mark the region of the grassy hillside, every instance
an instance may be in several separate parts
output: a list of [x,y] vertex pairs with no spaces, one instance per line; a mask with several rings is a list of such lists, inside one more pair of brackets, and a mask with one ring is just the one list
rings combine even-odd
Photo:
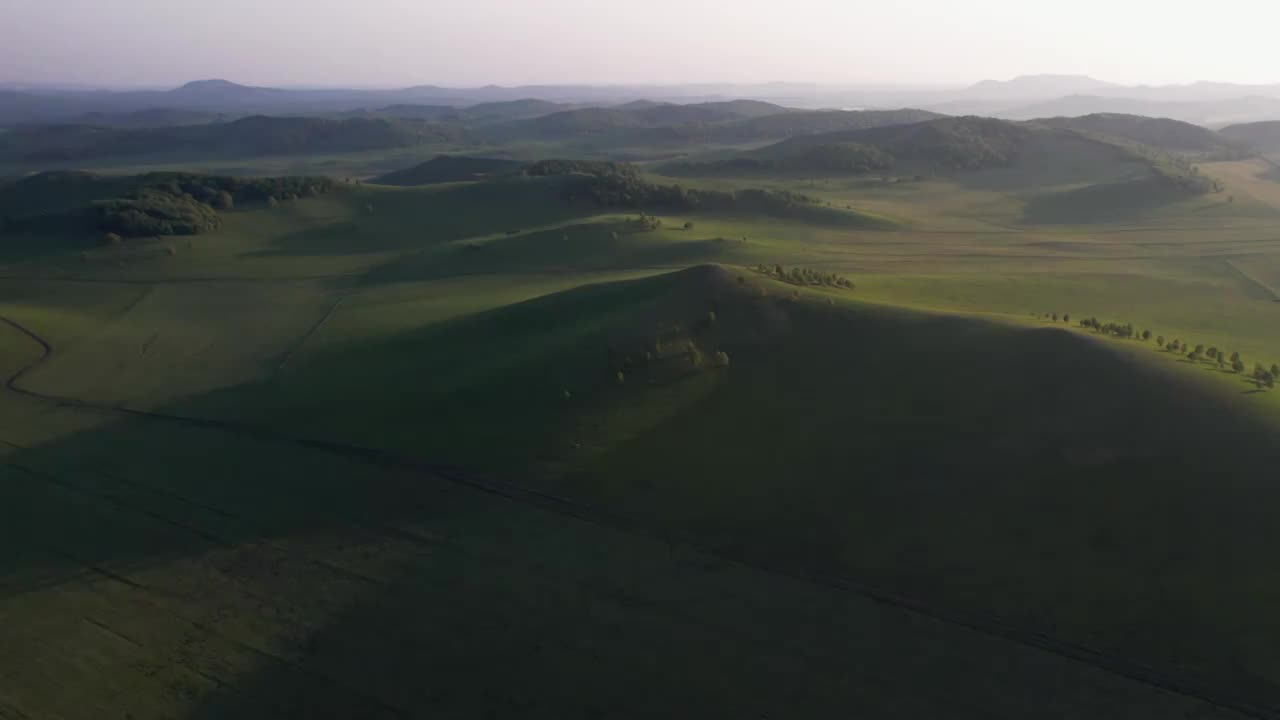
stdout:
[[1271,121],[1233,125],[1223,128],[1219,133],[1235,141],[1244,143],[1260,152],[1269,153],[1280,152],[1280,121]]
[[[857,291],[804,289],[759,278],[749,271],[706,267],[650,279],[591,286],[307,359],[288,380],[221,394],[183,412],[241,419],[285,432],[370,445],[514,477],[723,555],[824,576],[851,577],[908,597],[1038,630],[1109,653],[1213,679],[1213,684],[1272,697],[1280,661],[1269,638],[1257,635],[1277,582],[1265,549],[1277,541],[1257,494],[1274,458],[1269,428],[1197,371],[1064,329],[1027,329],[856,304]],[[424,408],[450,422],[424,420]]]
[[1032,146],[1053,143],[1065,145],[1076,141],[1073,135],[1058,135],[1026,126],[988,118],[967,117],[930,120],[924,122],[802,135],[725,160],[706,164],[690,163],[678,169],[688,174],[732,170],[737,164],[745,167],[753,165],[760,171],[819,172],[851,174],[892,168],[904,171],[948,172],[1008,167],[1018,164]]
[[968,184],[1006,188],[1022,194],[1050,192],[1054,194],[1037,200],[1026,216],[1030,222],[1056,223],[1070,217],[1099,221],[1156,208],[1187,198],[1222,190],[1220,182],[1192,165],[1186,158],[1123,139],[1036,124],[1014,123],[990,118],[964,117],[940,119],[911,124],[800,136],[768,146],[710,160],[675,162],[662,167],[665,173],[688,177],[709,176],[756,176],[825,177],[873,174],[917,182],[937,173]]
[[685,104],[662,103],[640,108],[634,108],[629,111],[653,125],[668,125],[688,123],[711,123],[752,118],[766,117],[788,112],[787,108],[771,103],[747,100]]
[[[617,716],[780,717],[1272,717],[1280,703],[1280,640],[1269,619],[1280,589],[1270,508],[1280,395],[1249,380],[1255,364],[1279,363],[1280,188],[1262,159],[1203,164],[1222,193],[1150,195],[1160,157],[1068,130],[960,120],[785,142],[776,158],[893,159],[887,170],[662,176],[657,166],[573,159],[534,163],[517,175],[404,187],[339,182],[327,193],[279,202],[234,197],[216,233],[106,245],[0,227],[0,234],[0,630],[0,716],[32,718]],[[55,213],[136,192],[137,178],[80,174],[38,175],[0,189],[8,211]],[[1243,373],[1187,356],[1199,344],[1243,355]],[[1155,332],[1147,342],[1081,328],[1089,317]],[[234,179],[167,175],[177,199]],[[572,141],[506,147],[517,158],[552,157]],[[304,156],[319,166],[349,168],[330,156]]]
[[1068,129],[1110,138],[1117,138],[1164,150],[1187,155],[1197,159],[1214,160],[1227,160],[1239,158],[1247,154],[1245,148],[1223,135],[1203,127],[1171,119],[1119,114],[1095,114],[1078,117],[1066,117],[1046,118],[1031,121],[1037,124]]
[[89,235],[97,231],[96,241],[117,244],[123,239],[144,236],[192,235],[215,230],[222,223],[220,214],[246,203],[276,207],[280,202],[318,196],[331,190],[335,183],[328,177],[239,178],[173,173],[154,173],[136,176],[108,176],[66,171],[35,174],[0,186],[0,230],[31,235],[52,234]]
[[782,138],[825,132],[919,122],[939,115],[919,110],[869,111],[789,111],[766,103],[732,102],[679,105],[657,104],[640,107],[588,108],[563,112],[493,128],[487,136],[494,140],[508,142],[521,139],[555,139],[597,137],[621,144],[672,143],[686,144],[703,143],[728,144]]
[[522,164],[518,162],[503,159],[440,155],[422,164],[377,177],[369,181],[377,184],[405,186],[477,180],[518,171]]
[[95,127],[128,128],[143,128],[182,125],[192,125],[223,121],[229,119],[225,114],[205,111],[162,108],[156,108],[123,113],[106,113],[100,112],[88,113],[73,119],[71,124]]
[[799,111],[782,115],[774,115],[742,121],[731,126],[717,129],[715,137],[725,140],[753,140],[782,138],[831,132],[910,124],[938,118],[938,114],[922,110],[903,109],[898,110],[842,111],[831,110],[811,111]]
[[358,118],[342,120],[254,116],[230,122],[137,129],[114,129],[72,125],[42,126],[14,129],[0,136],[0,160],[15,163],[53,163],[134,156],[179,155],[192,158],[348,152],[409,146],[432,142],[456,142],[465,138],[465,132],[455,126],[410,121]]

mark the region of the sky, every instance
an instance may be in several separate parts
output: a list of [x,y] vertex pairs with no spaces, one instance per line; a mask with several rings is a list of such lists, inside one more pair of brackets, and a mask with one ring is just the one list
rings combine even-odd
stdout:
[[976,81],[1042,73],[1084,74],[1123,84],[1166,84],[1204,80],[1247,83],[1280,82],[1276,45],[1280,1],[1240,0],[1225,6],[1179,0],[878,0],[323,0],[0,0],[0,82],[50,82],[116,86],[174,86],[193,79],[218,78],[257,85],[390,87],[429,83],[449,86],[589,83],[610,84],[791,81],[849,85],[966,85]]

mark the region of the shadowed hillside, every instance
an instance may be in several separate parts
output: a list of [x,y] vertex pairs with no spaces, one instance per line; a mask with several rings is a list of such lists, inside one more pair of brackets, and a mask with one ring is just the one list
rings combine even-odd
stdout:
[[462,142],[467,138],[465,131],[455,126],[410,121],[358,118],[339,120],[316,118],[253,116],[227,123],[212,123],[138,129],[111,129],[80,125],[40,126],[14,129],[0,135],[0,161],[40,163],[172,154],[187,157],[230,157],[311,153],[335,153],[411,146],[425,143]]
[[1079,117],[1063,117],[1038,119],[1033,121],[1038,124],[1131,141],[1159,149],[1185,154],[1199,159],[1212,160],[1236,159],[1247,155],[1247,150],[1238,143],[1230,140],[1223,135],[1203,127],[1171,119],[1119,114],[1095,114]]
[[1220,133],[1224,136],[1245,144],[1260,152],[1272,153],[1280,152],[1280,121],[1260,122],[1234,125],[1223,128]]
[[[188,411],[237,418],[290,433],[380,447],[516,478],[729,557],[829,577],[848,577],[925,603],[1039,633],[1259,698],[1280,698],[1280,639],[1262,628],[1277,581],[1267,549],[1280,540],[1266,508],[1273,493],[1264,481],[1277,458],[1267,427],[1239,409],[1213,383],[1070,330],[1021,328],[856,304],[857,290],[814,290],[762,279],[750,271],[700,267],[639,281],[583,287],[365,346],[312,357],[287,385],[263,385],[220,394]],[[425,411],[450,420],[422,433]]]
[[[663,171],[681,175],[767,175],[777,173],[796,175],[854,175],[890,171],[903,175],[925,176],[939,174],[977,185],[990,184],[1024,192],[1065,184],[1090,185],[1136,180],[1150,185],[1149,192],[1163,196],[1161,203],[1221,190],[1217,180],[1201,173],[1186,158],[1124,139],[1115,139],[1071,129],[977,117],[955,117],[908,124],[801,136],[718,160],[671,162]],[[1077,203],[1087,211],[1090,203]]]
[[375,178],[369,181],[378,184],[404,186],[421,185],[450,182],[478,180],[518,171],[522,164],[512,160],[441,155],[422,164],[394,172]]
[[765,103],[729,102],[683,105],[661,104],[638,107],[589,108],[552,114],[531,120],[494,127],[488,133],[490,139],[508,141],[523,139],[558,139],[597,136],[621,143],[733,143],[782,138],[826,132],[911,123],[938,117],[935,113],[910,109],[886,111],[791,111]]

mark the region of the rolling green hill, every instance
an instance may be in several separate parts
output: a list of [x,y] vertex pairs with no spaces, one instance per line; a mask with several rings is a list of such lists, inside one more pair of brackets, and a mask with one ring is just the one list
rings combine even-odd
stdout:
[[911,124],[938,118],[943,116],[928,111],[912,109],[894,110],[842,111],[833,110],[801,111],[750,119],[717,129],[713,137],[723,140],[737,140],[741,141],[782,138],[832,132]]
[[747,100],[686,104],[657,104],[628,111],[654,125],[670,125],[688,123],[711,123],[771,116],[789,112],[787,108],[770,103]]
[[[1280,639],[1269,623],[1276,591],[1270,506],[1277,396],[1237,372],[1078,328],[1086,313],[1151,327],[1167,337],[1241,350],[1251,363],[1278,360],[1274,215],[1244,193],[1128,223],[1077,229],[1015,226],[1030,159],[1076,160],[1068,180],[1114,172],[1114,145],[1034,127],[1006,143],[1014,163],[896,184],[766,178],[667,185],[632,166],[567,160],[536,164],[520,176],[412,188],[340,183],[329,193],[279,204],[237,203],[216,234],[2,259],[0,367],[10,384],[1,393],[0,646],[21,648],[22,661],[4,660],[0,714],[78,717],[470,716],[478,709],[536,717],[599,716],[644,686],[630,713],[662,717],[673,703],[707,717],[867,714],[876,717],[1199,717],[1242,720],[1231,708],[1280,706]],[[24,197],[52,208],[93,200],[111,179],[72,174],[33,177]],[[1027,318],[1050,310],[1072,312],[1073,323]],[[851,205],[905,220],[877,225]],[[1018,174],[1018,184],[978,181],[998,172]],[[566,190],[604,193],[566,202]]]
[[523,163],[504,159],[440,155],[422,164],[394,172],[375,178],[369,181],[377,184],[406,186],[450,182],[477,180],[518,171]]
[[[923,122],[794,137],[772,145],[715,160],[675,162],[664,167],[664,172],[686,176],[711,175],[852,175],[889,172],[909,176],[940,174],[981,183],[993,180],[992,171],[1026,192],[1062,185],[1101,186],[1111,183],[1138,183],[1165,202],[1180,196],[1203,194],[1219,189],[1219,183],[1192,166],[1185,158],[1124,139],[1117,139],[1049,125],[1021,123],[978,117],[948,117]],[[1076,205],[1087,209],[1088,201]],[[1138,204],[1149,205],[1148,198]]]
[[[1159,668],[1176,668],[1241,692],[1276,694],[1277,646],[1257,634],[1275,586],[1267,549],[1280,539],[1258,499],[1274,457],[1268,426],[1233,408],[1232,398],[1174,366],[1065,329],[1032,329],[862,305],[855,291],[797,288],[741,270],[702,267],[648,279],[584,287],[310,359],[287,384],[260,384],[213,397],[184,411],[248,421],[289,433],[370,445],[487,471],[628,519],[655,535],[671,534],[720,555],[824,577],[851,577],[892,594],[1023,627]],[[424,408],[450,421],[422,433]]]
[[215,230],[222,223],[218,211],[230,211],[239,203],[276,205],[282,201],[318,196],[334,188],[334,181],[326,177],[241,178],[175,173],[153,173],[135,176],[109,176],[70,171],[40,173],[0,185],[0,229],[16,233],[85,235],[93,232],[106,233],[113,243],[127,238],[145,236],[192,235]]
[[1260,152],[1271,153],[1280,152],[1280,121],[1261,122],[1233,125],[1221,129],[1220,134],[1235,141],[1244,143]]
[[935,113],[918,110],[868,111],[795,111],[764,103],[737,101],[683,105],[654,104],[641,107],[587,108],[557,113],[517,123],[510,123],[492,128],[488,135],[492,140],[509,142],[521,139],[557,139],[595,137],[622,144],[669,143],[737,143],[790,137],[817,133],[911,123],[938,117]]
[[111,129],[75,125],[41,126],[14,129],[0,136],[0,160],[19,163],[55,163],[135,156],[178,155],[190,158],[209,158],[316,153],[333,153],[414,146],[425,143],[460,142],[466,139],[466,132],[455,126],[404,120],[353,118],[342,120],[319,118],[253,116],[230,122],[138,129]]
[[[1280,716],[1280,631],[1271,620],[1280,592],[1272,472],[1280,462],[1280,395],[1263,380],[1280,357],[1280,189],[1262,158],[1192,166],[1173,152],[1076,130],[966,117],[798,136],[766,147],[646,148],[610,144],[800,118],[808,112],[669,125],[484,150],[520,159],[441,156],[430,146],[377,155],[405,186],[312,177],[54,172],[0,181],[0,649],[0,718],[571,717],[1172,718],[1239,720]],[[89,211],[148,223],[148,233],[106,244],[97,232],[39,225]],[[671,179],[651,158],[683,155],[756,165]],[[1223,192],[1195,194],[1172,177],[1222,178]],[[812,114],[823,122],[872,122],[902,115]],[[159,224],[174,232],[217,223],[217,232],[154,239]],[[1209,349],[1241,354],[1241,371],[1208,359]],[[332,156],[298,156],[334,175],[346,174]],[[636,103],[613,111],[669,113],[660,103]],[[250,175],[282,165],[240,159]]]
[[1120,114],[1096,114],[1077,117],[1045,118],[1031,121],[1038,124],[1135,142],[1147,146],[1190,156],[1196,159],[1213,160],[1238,159],[1248,154],[1245,149],[1223,135],[1203,127],[1172,119]]

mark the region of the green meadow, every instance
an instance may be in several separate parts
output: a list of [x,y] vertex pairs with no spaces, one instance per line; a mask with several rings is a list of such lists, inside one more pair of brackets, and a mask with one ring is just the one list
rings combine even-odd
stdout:
[[[540,717],[946,717],[1237,718],[1274,716],[1280,706],[1278,527],[1273,516],[1280,396],[1252,376],[1280,360],[1280,182],[1261,158],[1200,163],[1197,171],[1222,183],[1216,193],[1173,193],[1138,162],[1091,151],[993,169],[924,172],[907,163],[876,173],[676,174],[666,150],[630,148],[646,181],[709,194],[765,189],[809,196],[804,207],[690,206],[651,210],[565,200],[565,178],[515,176],[399,188],[357,181],[431,156],[357,153],[228,164],[139,163],[95,169],[334,175],[338,186],[321,196],[236,206],[214,232],[103,243],[94,233],[5,230],[0,268],[0,629],[0,718]],[[1158,347],[1156,338],[1241,354],[1244,372]],[[596,156],[590,147],[520,144],[505,157]],[[1088,316],[1152,331],[1152,339],[1114,337],[1079,326]],[[794,268],[852,283],[794,281]]]

